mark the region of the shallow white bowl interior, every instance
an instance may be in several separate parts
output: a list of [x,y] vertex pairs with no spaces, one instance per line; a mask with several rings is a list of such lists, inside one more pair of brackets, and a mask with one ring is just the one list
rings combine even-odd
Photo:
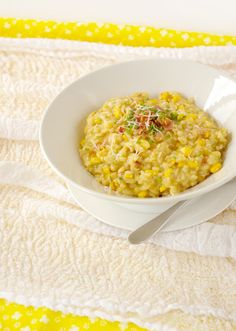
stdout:
[[[216,188],[233,178],[236,174],[236,83],[221,72],[204,65],[188,61],[176,60],[162,60],[153,58],[126,62],[101,69],[79,79],[61,92],[51,104],[47,110],[42,121],[40,133],[40,143],[46,157],[51,166],[65,179],[69,181],[79,189],[95,195],[99,198],[111,200],[129,207],[135,205],[135,209],[139,206],[154,206],[161,205],[169,206],[180,200],[192,198]],[[99,108],[107,99],[117,96],[124,96],[139,91],[147,91],[152,96],[165,90],[178,91],[188,97],[194,97],[197,104],[212,115],[220,124],[229,129],[232,134],[232,140],[228,149],[223,168],[200,184],[180,194],[173,197],[141,199],[108,194],[85,169],[82,164],[78,152],[78,143],[83,135],[85,120],[89,113]]]

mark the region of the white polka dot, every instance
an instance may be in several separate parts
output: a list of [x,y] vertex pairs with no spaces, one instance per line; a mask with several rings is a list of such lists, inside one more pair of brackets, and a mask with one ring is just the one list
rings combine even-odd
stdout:
[[174,36],[174,34],[173,33],[169,33],[168,36],[168,37],[173,38]]
[[90,31],[87,31],[86,34],[86,36],[90,37],[94,34]]
[[28,30],[30,29],[30,25],[29,24],[25,24],[24,27],[27,31]]
[[16,24],[17,22],[17,20],[15,18],[13,21],[12,19],[12,24]]
[[121,30],[123,30],[125,27],[125,25],[118,25],[118,29]]
[[68,35],[71,34],[71,30],[69,29],[65,29],[65,33]]
[[51,32],[51,27],[50,29],[47,25],[44,30],[44,31],[48,33],[49,32]]
[[129,34],[131,35],[128,35],[128,40],[134,40],[135,39],[133,35]]
[[20,331],[31,331],[31,328],[27,326],[28,327],[21,328]]
[[185,41],[189,39],[189,34],[185,33],[183,34],[181,35],[183,36],[181,36],[184,41],[185,39]]
[[168,31],[164,29],[160,30],[160,35],[163,37],[167,35],[168,33]]
[[9,319],[9,315],[3,315],[3,320],[8,320]]
[[17,33],[16,36],[17,37],[19,38],[23,36],[22,35],[21,33]]
[[139,30],[142,34],[143,33],[146,31],[146,27],[140,27]]
[[108,32],[107,35],[108,38],[112,38],[114,35],[110,32]]
[[49,320],[47,316],[48,315],[43,315],[39,321],[46,324],[50,321]]
[[131,27],[130,26],[126,26],[126,30],[129,31],[131,31]]
[[170,45],[174,47],[176,46],[176,43],[175,42],[171,42]]
[[94,31],[95,33],[99,33],[100,30],[97,28],[95,28]]
[[156,40],[152,37],[149,39],[150,43],[155,43]]
[[13,319],[17,320],[23,315],[19,312],[16,312],[10,317]]
[[77,325],[72,325],[69,330],[70,331],[79,331],[79,327],[75,326]]
[[36,324],[37,323],[37,319],[32,319],[31,322],[31,324]]
[[4,27],[5,29],[9,29],[11,26],[11,24],[7,22],[5,24],[4,22]]
[[204,38],[203,40],[205,44],[209,44],[211,41],[212,40],[208,37]]

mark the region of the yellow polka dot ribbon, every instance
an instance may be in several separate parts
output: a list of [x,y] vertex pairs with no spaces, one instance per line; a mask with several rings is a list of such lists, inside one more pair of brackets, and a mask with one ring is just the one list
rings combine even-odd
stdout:
[[118,322],[110,322],[100,318],[90,319],[87,317],[75,316],[71,314],[65,314],[45,308],[26,307],[19,304],[9,303],[4,300],[0,299],[0,330],[3,331],[70,331],[80,331],[84,330],[95,331],[142,331],[146,330],[131,323],[125,325]]
[[56,38],[74,40],[93,42],[99,42],[109,44],[118,44],[130,46],[142,46],[165,47],[188,47],[204,45],[210,46],[229,45],[236,45],[236,36],[222,35],[217,35],[205,33],[178,31],[171,29],[156,28],[148,26],[119,25],[108,23],[96,23],[92,22],[88,23],[69,22],[42,21],[26,19],[0,18],[0,36],[3,37],[26,38]]

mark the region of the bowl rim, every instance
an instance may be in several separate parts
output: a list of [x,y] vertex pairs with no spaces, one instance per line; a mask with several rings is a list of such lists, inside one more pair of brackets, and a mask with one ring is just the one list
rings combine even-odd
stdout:
[[143,198],[110,194],[97,191],[86,187],[74,181],[61,172],[51,161],[45,150],[44,146],[43,135],[43,129],[46,118],[50,110],[57,98],[74,85],[79,81],[85,78],[85,77],[92,76],[97,73],[106,70],[110,70],[111,67],[116,67],[136,62],[137,63],[152,61],[157,62],[172,62],[179,63],[179,62],[205,68],[209,71],[223,75],[226,78],[235,83],[236,83],[236,80],[231,77],[226,73],[222,70],[220,70],[213,68],[208,65],[200,63],[195,61],[182,59],[163,59],[153,56],[144,58],[129,60],[109,65],[106,66],[93,71],[77,79],[70,83],[59,92],[53,99],[49,104],[45,110],[41,120],[39,131],[39,140],[40,146],[42,153],[49,164],[54,171],[62,178],[67,182],[69,182],[80,190],[85,192],[96,196],[101,199],[105,199],[110,200],[114,202],[120,203],[135,204],[157,205],[158,204],[191,199],[207,193],[225,184],[231,180],[236,176],[236,169],[232,171],[230,175],[226,176],[219,180],[210,184],[205,187],[197,189],[196,191],[188,192],[188,189],[178,194],[171,196],[157,197],[153,197]]

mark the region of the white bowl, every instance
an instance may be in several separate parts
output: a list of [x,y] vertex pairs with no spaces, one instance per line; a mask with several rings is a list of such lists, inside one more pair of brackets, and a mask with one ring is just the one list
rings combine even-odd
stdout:
[[[204,65],[188,61],[176,60],[163,60],[151,58],[126,62],[101,69],[79,79],[62,91],[49,106],[43,118],[40,131],[40,143],[47,160],[54,170],[78,189],[94,195],[99,199],[106,199],[137,211],[150,213],[163,211],[178,201],[193,198],[217,188],[232,179],[236,174],[236,82],[229,78],[224,73]],[[166,90],[178,91],[188,97],[194,97],[197,104],[212,115],[218,122],[232,133],[232,137],[222,169],[194,187],[174,196],[141,199],[106,193],[104,189],[83,166],[78,153],[78,141],[82,138],[85,119],[89,113],[99,108],[107,99],[117,96],[124,96],[139,91],[146,91],[153,95]]]

